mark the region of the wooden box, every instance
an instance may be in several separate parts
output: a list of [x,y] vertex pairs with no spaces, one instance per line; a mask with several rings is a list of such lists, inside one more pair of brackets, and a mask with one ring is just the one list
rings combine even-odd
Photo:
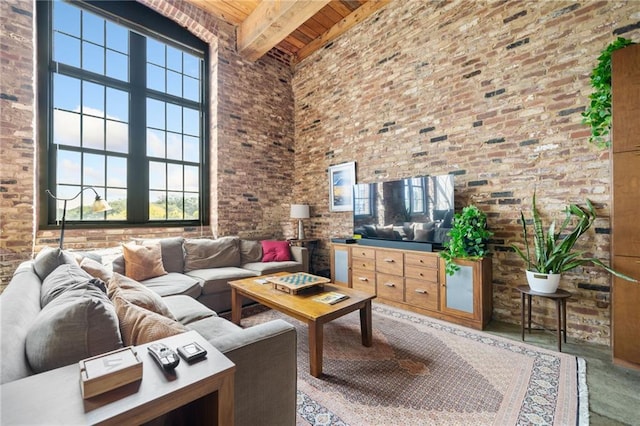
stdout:
[[318,286],[323,287],[325,283],[330,282],[330,279],[306,273],[300,272],[281,276],[269,277],[265,278],[272,283],[275,289],[291,294],[296,294],[305,289]]
[[124,348],[79,361],[80,371],[80,381],[82,396],[85,399],[101,394],[108,391],[133,382],[142,379],[143,366],[132,346]]

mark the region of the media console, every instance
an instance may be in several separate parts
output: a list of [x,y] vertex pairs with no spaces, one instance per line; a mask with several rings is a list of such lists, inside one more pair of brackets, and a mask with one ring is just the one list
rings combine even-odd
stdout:
[[359,243],[357,244],[331,244],[331,278],[335,284],[375,293],[378,301],[426,315],[477,329],[483,329],[490,320],[492,313],[492,264],[490,256],[477,261],[455,260],[461,269],[453,277],[445,274],[444,261],[438,253],[421,250],[409,250],[405,244],[402,249],[393,247],[371,246]]

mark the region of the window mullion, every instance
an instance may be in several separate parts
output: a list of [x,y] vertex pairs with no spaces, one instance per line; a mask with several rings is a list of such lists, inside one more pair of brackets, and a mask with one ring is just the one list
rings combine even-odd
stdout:
[[129,73],[131,82],[130,105],[130,156],[128,162],[128,191],[127,202],[128,220],[135,223],[147,222],[149,218],[149,194],[146,189],[149,181],[149,165],[146,154],[146,41],[144,37],[130,31],[130,64]]

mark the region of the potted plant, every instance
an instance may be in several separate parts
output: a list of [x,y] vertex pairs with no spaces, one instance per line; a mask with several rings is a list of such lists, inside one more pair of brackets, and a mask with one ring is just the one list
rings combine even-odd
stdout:
[[565,208],[565,218],[558,230],[556,230],[556,220],[553,221],[545,233],[539,211],[536,206],[536,195],[534,191],[532,207],[533,251],[530,246],[528,226],[523,213],[521,211],[525,251],[513,244],[511,246],[526,263],[526,272],[529,285],[533,291],[545,293],[554,293],[557,289],[561,273],[589,263],[599,266],[618,277],[631,281],[637,282],[637,280],[615,271],[596,258],[585,257],[585,250],[574,250],[574,246],[578,240],[592,225],[596,218],[595,210],[590,200],[586,199],[586,208],[575,204],[571,204]]
[[482,258],[488,253],[488,244],[489,240],[493,234],[487,228],[486,214],[475,206],[471,205],[463,208],[461,213],[454,214],[451,230],[446,234],[451,238],[444,243],[445,249],[440,252],[440,256],[445,259],[445,273],[453,276],[455,272],[460,269],[455,263],[455,258],[475,260]]

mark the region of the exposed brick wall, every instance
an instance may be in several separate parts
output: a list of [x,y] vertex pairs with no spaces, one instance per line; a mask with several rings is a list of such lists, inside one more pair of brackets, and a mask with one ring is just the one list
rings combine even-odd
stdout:
[[[352,233],[352,213],[329,213],[327,166],[356,160],[357,182],[368,182],[427,174],[455,173],[456,208],[473,203],[488,213],[493,232],[494,318],[519,323],[520,303],[516,287],[524,282],[523,262],[509,249],[509,243],[521,241],[520,208],[528,213],[534,188],[537,187],[539,205],[546,214],[559,213],[569,202],[582,202],[586,196],[596,203],[599,215],[594,232],[589,233],[581,247],[604,261],[609,262],[610,167],[608,151],[599,150],[588,143],[589,130],[579,122],[591,91],[588,77],[602,49],[619,35],[640,42],[638,6],[636,2],[479,2],[428,2],[416,0],[393,2],[331,44],[297,65],[293,81],[296,128],[296,195],[313,207],[309,234],[323,240],[316,269],[328,268],[328,238]],[[564,275],[561,286],[575,294],[568,302],[569,334],[582,339],[609,344],[609,275],[596,268],[586,267]],[[533,316],[551,326],[555,322],[550,304],[536,304]]]
[[[65,248],[78,249],[113,247],[128,239],[178,235],[190,236],[211,235],[239,235],[245,237],[283,237],[293,235],[288,209],[290,203],[294,161],[292,71],[283,59],[268,56],[254,63],[247,62],[235,54],[235,32],[233,27],[182,1],[142,0],[143,4],[174,20],[208,43],[210,47],[210,171],[210,227],[182,228],[158,227],[97,230],[68,228],[65,232]],[[30,0],[0,1],[0,10],[2,34],[0,52],[2,79],[0,85],[1,125],[0,192],[1,206],[0,219],[2,230],[0,237],[0,287],[6,285],[18,264],[39,251],[42,246],[58,244],[59,229],[39,230],[35,228],[37,206],[33,195],[45,189],[36,187],[36,144],[33,127],[35,106],[33,81],[34,23],[35,3]]]

